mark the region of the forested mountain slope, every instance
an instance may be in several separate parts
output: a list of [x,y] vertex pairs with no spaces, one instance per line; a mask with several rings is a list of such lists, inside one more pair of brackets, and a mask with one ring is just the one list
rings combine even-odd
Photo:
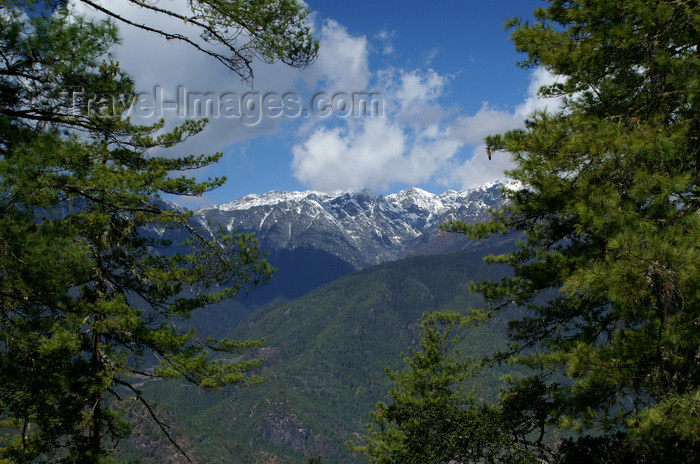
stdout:
[[[243,321],[233,334],[235,339],[265,338],[265,344],[258,354],[265,358],[261,384],[252,387],[215,392],[199,392],[180,382],[155,382],[144,385],[147,394],[158,401],[196,461],[210,463],[303,462],[310,456],[323,455],[326,462],[337,463],[364,462],[362,458],[349,452],[343,442],[357,437],[369,420],[368,413],[377,401],[385,398],[388,386],[385,370],[386,366],[399,367],[400,353],[416,343],[419,332],[418,321],[423,312],[448,309],[463,311],[470,305],[479,305],[479,300],[468,292],[467,285],[470,280],[499,277],[504,270],[482,263],[482,256],[512,247],[513,237],[485,243],[470,250],[444,255],[422,256],[387,263],[347,275],[300,298],[262,308]],[[463,337],[462,350],[474,354],[485,353],[502,343],[497,324],[474,329]],[[146,443],[153,452],[154,462],[167,451],[167,441],[151,427],[144,427],[142,435],[131,442],[131,446]],[[480,396],[491,396],[488,377],[481,378]]]

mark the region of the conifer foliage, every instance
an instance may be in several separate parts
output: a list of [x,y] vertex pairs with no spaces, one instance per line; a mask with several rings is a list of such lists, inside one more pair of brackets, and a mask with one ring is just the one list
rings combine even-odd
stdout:
[[[548,6],[537,10],[532,24],[515,19],[508,22],[516,49],[524,54],[523,67],[543,67],[558,77],[558,83],[541,88],[541,95],[564,97],[564,108],[557,113],[539,112],[531,115],[523,129],[488,137],[486,143],[493,156],[511,156],[517,166],[508,174],[523,184],[521,190],[504,192],[511,203],[489,222],[470,226],[454,221],[443,228],[479,239],[515,230],[524,234],[517,252],[489,257],[490,262],[510,264],[514,275],[499,282],[484,282],[474,285],[490,304],[469,317],[489,320],[517,304],[523,310],[509,325],[510,350],[490,356],[490,361],[513,362],[529,369],[532,375],[510,379],[496,404],[503,415],[517,420],[501,424],[532,424],[526,436],[511,433],[500,454],[451,456],[431,462],[526,462],[531,459],[559,462],[694,462],[700,451],[700,9],[696,0],[603,0],[585,1],[549,0]],[[514,461],[512,450],[518,448],[527,452]],[[370,440],[369,457],[381,448]],[[372,462],[404,462],[400,460],[376,459]]]
[[[259,343],[201,338],[186,324],[193,311],[232,297],[266,281],[272,272],[251,235],[216,233],[192,227],[188,213],[161,200],[160,194],[199,195],[223,184],[223,177],[200,181],[184,174],[214,164],[222,155],[195,155],[172,153],[178,143],[200,132],[207,121],[188,121],[166,133],[161,122],[146,127],[121,117],[126,105],[135,95],[133,83],[109,52],[118,39],[115,23],[75,17],[64,2],[1,0],[0,5],[0,417],[4,437],[0,452],[2,462],[102,462],[116,442],[131,431],[122,409],[132,403],[144,407],[167,435],[167,430],[137,386],[146,379],[179,377],[207,389],[256,380],[248,372],[260,362],[243,356]],[[295,29],[299,36],[273,45],[281,53],[285,42],[292,54],[311,52],[300,65],[312,60],[315,49],[306,29]],[[201,20],[216,2],[189,2],[201,6]],[[210,26],[221,20],[231,9],[218,11]],[[110,105],[93,104],[102,97],[109,98]],[[301,6],[286,2],[301,12]]]

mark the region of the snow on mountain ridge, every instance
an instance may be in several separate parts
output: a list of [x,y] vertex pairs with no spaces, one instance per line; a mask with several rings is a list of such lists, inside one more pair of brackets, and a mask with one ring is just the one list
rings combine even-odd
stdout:
[[224,211],[229,211],[244,210],[260,206],[270,206],[285,202],[296,202],[304,200],[313,195],[319,197],[327,195],[313,190],[303,191],[282,191],[274,190],[261,194],[250,194],[234,201],[219,205],[208,206],[200,209],[218,209]]
[[413,187],[385,196],[376,194],[368,190],[325,193],[314,191],[295,192],[273,191],[262,194],[252,194],[226,204],[201,208],[194,212],[194,218],[203,225],[209,224],[220,225],[231,231],[254,232],[265,249],[290,249],[308,247],[324,250],[360,268],[398,258],[414,240],[429,240],[439,237],[437,226],[448,220],[457,219],[473,222],[488,219],[488,208],[503,205],[498,186],[510,187],[506,182],[494,182],[482,187],[458,192],[451,189],[438,195]]
[[289,202],[296,203],[311,199],[319,199],[321,203],[327,203],[333,205],[334,201],[346,195],[353,196],[360,194],[367,194],[378,197],[383,197],[389,203],[401,209],[409,209],[411,205],[434,214],[439,214],[455,206],[455,202],[468,197],[477,192],[481,192],[497,186],[512,190],[522,188],[522,183],[509,179],[499,179],[477,187],[459,191],[453,190],[447,190],[440,194],[432,193],[417,187],[406,188],[396,193],[385,195],[377,195],[368,190],[353,191],[347,190],[328,193],[313,190],[299,191],[286,191],[274,190],[259,194],[250,194],[228,203],[203,207],[197,211],[204,211],[214,209],[225,211],[233,211],[246,210],[256,207],[277,205],[281,203]]

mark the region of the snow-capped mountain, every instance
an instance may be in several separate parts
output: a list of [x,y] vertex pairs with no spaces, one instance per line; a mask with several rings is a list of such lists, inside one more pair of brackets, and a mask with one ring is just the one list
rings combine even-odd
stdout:
[[416,188],[411,188],[386,196],[377,195],[369,191],[335,193],[331,194],[312,191],[298,192],[271,191],[264,194],[253,194],[229,203],[201,208],[194,212],[194,218],[206,227],[223,226],[230,231],[255,232],[260,240],[262,248],[270,250],[308,248],[323,250],[358,268],[400,258],[417,239],[423,242],[438,237],[438,226],[451,218],[471,222],[488,219],[488,208],[497,208],[503,204],[499,188],[516,188],[514,184],[501,181],[487,184],[479,188],[459,192],[450,190],[438,195]]

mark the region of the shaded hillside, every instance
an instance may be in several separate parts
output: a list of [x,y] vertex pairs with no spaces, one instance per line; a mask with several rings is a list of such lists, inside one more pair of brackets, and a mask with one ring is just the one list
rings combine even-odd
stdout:
[[[481,260],[484,255],[513,245],[508,242],[483,244],[476,249],[445,255],[419,257],[388,263],[345,276],[298,299],[262,308],[242,322],[234,334],[236,339],[266,338],[265,347],[258,353],[266,359],[263,383],[257,386],[220,392],[201,392],[177,382],[146,384],[149,397],[157,398],[160,405],[171,412],[178,425],[177,433],[187,437],[187,442],[206,463],[303,462],[305,457],[321,454],[330,463],[364,462],[346,449],[344,442],[363,431],[369,412],[377,401],[383,399],[389,386],[384,371],[386,366],[399,367],[400,353],[416,343],[419,331],[417,320],[423,312],[444,309],[461,310],[480,301],[468,295],[467,284],[472,279],[497,278],[501,271],[497,267],[484,265]],[[485,326],[471,331],[464,336],[462,350],[475,354],[484,353],[502,342],[494,327]],[[489,396],[488,381],[484,381],[479,396]]]
[[[439,225],[450,219],[459,219],[469,223],[486,219],[490,208],[497,208],[504,203],[499,190],[514,187],[506,182],[494,182],[475,189],[460,192],[448,191],[438,196],[413,187],[385,197],[367,191],[336,194],[322,194],[318,192],[271,192],[261,195],[251,195],[223,205],[206,207],[195,211],[189,224],[202,232],[222,228],[232,231],[256,233],[261,250],[269,254],[269,261],[277,270],[268,284],[247,294],[241,294],[235,301],[217,304],[195,314],[190,323],[208,336],[221,337],[227,335],[242,320],[262,305],[298,297],[349,272],[369,265],[411,256],[449,253],[478,246],[461,235],[453,234],[439,235]],[[187,251],[179,246],[184,237],[183,232],[152,227],[143,231],[148,237],[172,242],[159,252],[170,254]],[[163,208],[183,210],[176,205],[156,198],[155,202]]]
[[336,279],[353,271],[352,266],[327,252],[319,249],[303,247],[292,250],[279,249],[269,252],[268,260],[275,269],[273,277],[266,285],[254,289],[248,294],[242,293],[235,300],[214,304],[202,311],[197,312],[191,321],[200,333],[219,338],[229,335],[243,319],[253,313],[257,308],[275,301],[285,301],[301,296],[322,285]]
[[322,285],[332,281],[355,270],[350,264],[323,250],[309,247],[302,247],[293,249],[277,249],[269,252],[268,259],[276,270],[274,275],[270,282],[263,287],[254,290],[244,299],[244,303],[255,307],[269,303],[278,298],[291,299],[299,297]]

